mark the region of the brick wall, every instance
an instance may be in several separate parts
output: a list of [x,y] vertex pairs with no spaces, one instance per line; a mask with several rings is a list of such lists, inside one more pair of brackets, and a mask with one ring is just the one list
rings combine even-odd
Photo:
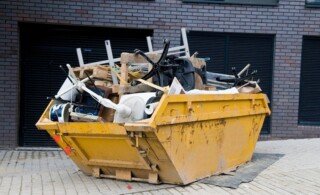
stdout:
[[283,138],[320,137],[320,127],[303,127],[297,125],[298,115],[300,71],[302,42],[302,35],[320,35],[320,9],[304,8],[305,0],[280,0],[278,6],[268,6],[230,5],[182,3],[181,0],[156,0],[152,1],[132,0],[79,0],[61,1],[17,0],[0,1],[0,90],[1,94],[0,103],[0,147],[17,147],[19,112],[19,35],[18,22],[35,22],[39,23],[96,26],[154,29],[155,45],[161,46],[162,38],[167,37],[177,46],[180,42],[180,27],[186,27],[190,30],[220,32],[259,33],[276,35],[273,81],[273,109],[271,134],[267,138]]

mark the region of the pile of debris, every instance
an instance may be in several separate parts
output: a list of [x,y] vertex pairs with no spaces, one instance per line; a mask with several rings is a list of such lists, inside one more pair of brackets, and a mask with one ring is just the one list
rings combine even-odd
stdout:
[[66,74],[67,78],[54,98],[55,103],[50,109],[49,120],[61,122],[80,121],[90,122],[97,121],[120,123],[133,122],[145,119],[150,118],[157,107],[159,101],[163,94],[184,94],[188,95],[203,94],[225,94],[248,93],[257,93],[261,92],[258,81],[254,81],[254,76],[257,71],[249,72],[250,65],[245,66],[244,69],[237,73],[233,68],[233,75],[229,75],[214,73],[206,71],[206,59],[198,58],[196,53],[190,56],[185,29],[182,28],[183,46],[174,47],[170,48],[170,42],[164,39],[164,46],[163,50],[153,51],[150,38],[147,38],[148,42],[149,52],[145,53],[137,49],[132,53],[122,53],[120,58],[113,59],[110,41],[106,41],[106,46],[109,60],[87,64],[83,63],[81,52],[77,51],[80,67],[73,68],[67,63],[67,72],[62,66],[61,68]]

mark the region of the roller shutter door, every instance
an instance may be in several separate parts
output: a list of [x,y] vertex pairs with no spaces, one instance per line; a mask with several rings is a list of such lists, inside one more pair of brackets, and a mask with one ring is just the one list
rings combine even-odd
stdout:
[[299,124],[306,125],[320,125],[320,37],[305,36],[303,39],[302,56],[301,70],[300,89],[299,117]]
[[[199,52],[199,57],[210,57],[210,60],[207,64],[208,71],[231,74],[231,68],[234,67],[239,71],[247,64],[251,64],[251,70],[257,70],[258,72],[257,76],[260,80],[260,85],[263,90],[271,100],[272,90],[272,78],[273,62],[274,40],[274,35],[246,34],[222,33],[202,32],[190,31],[188,34],[189,45],[191,52]],[[268,116],[261,132],[265,134],[270,132],[270,119]]]
[[78,63],[76,52],[76,47],[81,47],[85,63],[108,59],[103,40],[111,40],[114,57],[120,56],[120,52],[125,51],[131,52],[138,47],[143,50],[147,50],[146,36],[152,36],[152,30],[117,29],[109,28],[64,26],[52,25],[30,24],[20,24],[20,56],[21,78],[20,118],[20,137],[19,141],[21,146],[54,146],[55,144],[46,132],[36,130],[35,124],[41,115],[48,103],[47,97],[55,95],[58,90],[65,79],[65,77],[58,65],[64,65],[68,63],[75,67]]

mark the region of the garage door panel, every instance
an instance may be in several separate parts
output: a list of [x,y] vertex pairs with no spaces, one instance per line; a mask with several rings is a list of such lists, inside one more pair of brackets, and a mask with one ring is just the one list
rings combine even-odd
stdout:
[[300,87],[300,93],[299,114],[299,123],[305,125],[320,125],[320,78],[320,37],[305,36],[303,37],[302,56],[301,70]]
[[271,37],[266,38],[257,36],[259,37],[250,36],[246,37],[240,36],[234,36],[230,38],[228,48],[229,53],[228,56],[229,58],[227,66],[231,69],[230,67],[236,67],[239,72],[245,65],[250,64],[252,65],[251,71],[256,70],[258,71],[256,77],[260,79],[261,83],[260,84],[261,88],[267,93],[270,98],[271,96],[271,81],[272,70],[273,48],[273,38]]
[[[232,74],[231,70],[233,66],[239,71],[248,64],[251,64],[251,71],[257,69],[258,73],[256,77],[260,79],[260,86],[270,99],[272,95],[272,82],[273,60],[274,36],[272,35],[245,34],[223,33],[199,32],[191,31],[188,35],[190,51],[193,52],[198,51],[200,57],[209,57],[212,59],[207,64],[207,70],[209,71],[230,74]],[[266,133],[270,132],[270,118],[267,117],[261,133]]]
[[224,72],[225,70],[225,66],[226,60],[225,62],[226,50],[226,40],[224,36],[217,36],[213,35],[210,33],[205,33],[205,35],[201,32],[195,32],[193,31],[188,34],[188,37],[189,45],[192,55],[195,51],[199,53],[198,57],[209,58],[211,59],[207,62],[207,69],[208,71],[217,72]]
[[106,40],[110,40],[112,45],[114,57],[118,57],[122,51],[132,52],[134,49],[139,48],[143,50],[147,50],[146,36],[152,36],[152,30],[117,29],[84,27],[48,25],[34,24],[25,24],[23,23],[19,25],[20,29],[20,48],[21,86],[20,115],[20,145],[25,146],[53,146],[55,145],[46,132],[36,131],[35,124],[49,102],[45,97],[53,96],[58,90],[65,79],[65,76],[58,65],[64,65],[68,63],[75,67],[78,63],[76,52],[76,48],[82,48],[84,60],[86,63],[108,59],[107,58],[104,42]]

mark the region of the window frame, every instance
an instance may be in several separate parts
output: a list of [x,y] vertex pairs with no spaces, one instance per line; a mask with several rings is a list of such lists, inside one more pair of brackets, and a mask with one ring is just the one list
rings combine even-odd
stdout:
[[318,2],[310,2],[307,0],[305,2],[305,7],[310,8],[320,8],[320,1]]
[[273,6],[277,6],[279,2],[279,0],[182,0],[182,2],[187,3],[204,3],[221,4],[231,4],[246,5],[250,5]]

